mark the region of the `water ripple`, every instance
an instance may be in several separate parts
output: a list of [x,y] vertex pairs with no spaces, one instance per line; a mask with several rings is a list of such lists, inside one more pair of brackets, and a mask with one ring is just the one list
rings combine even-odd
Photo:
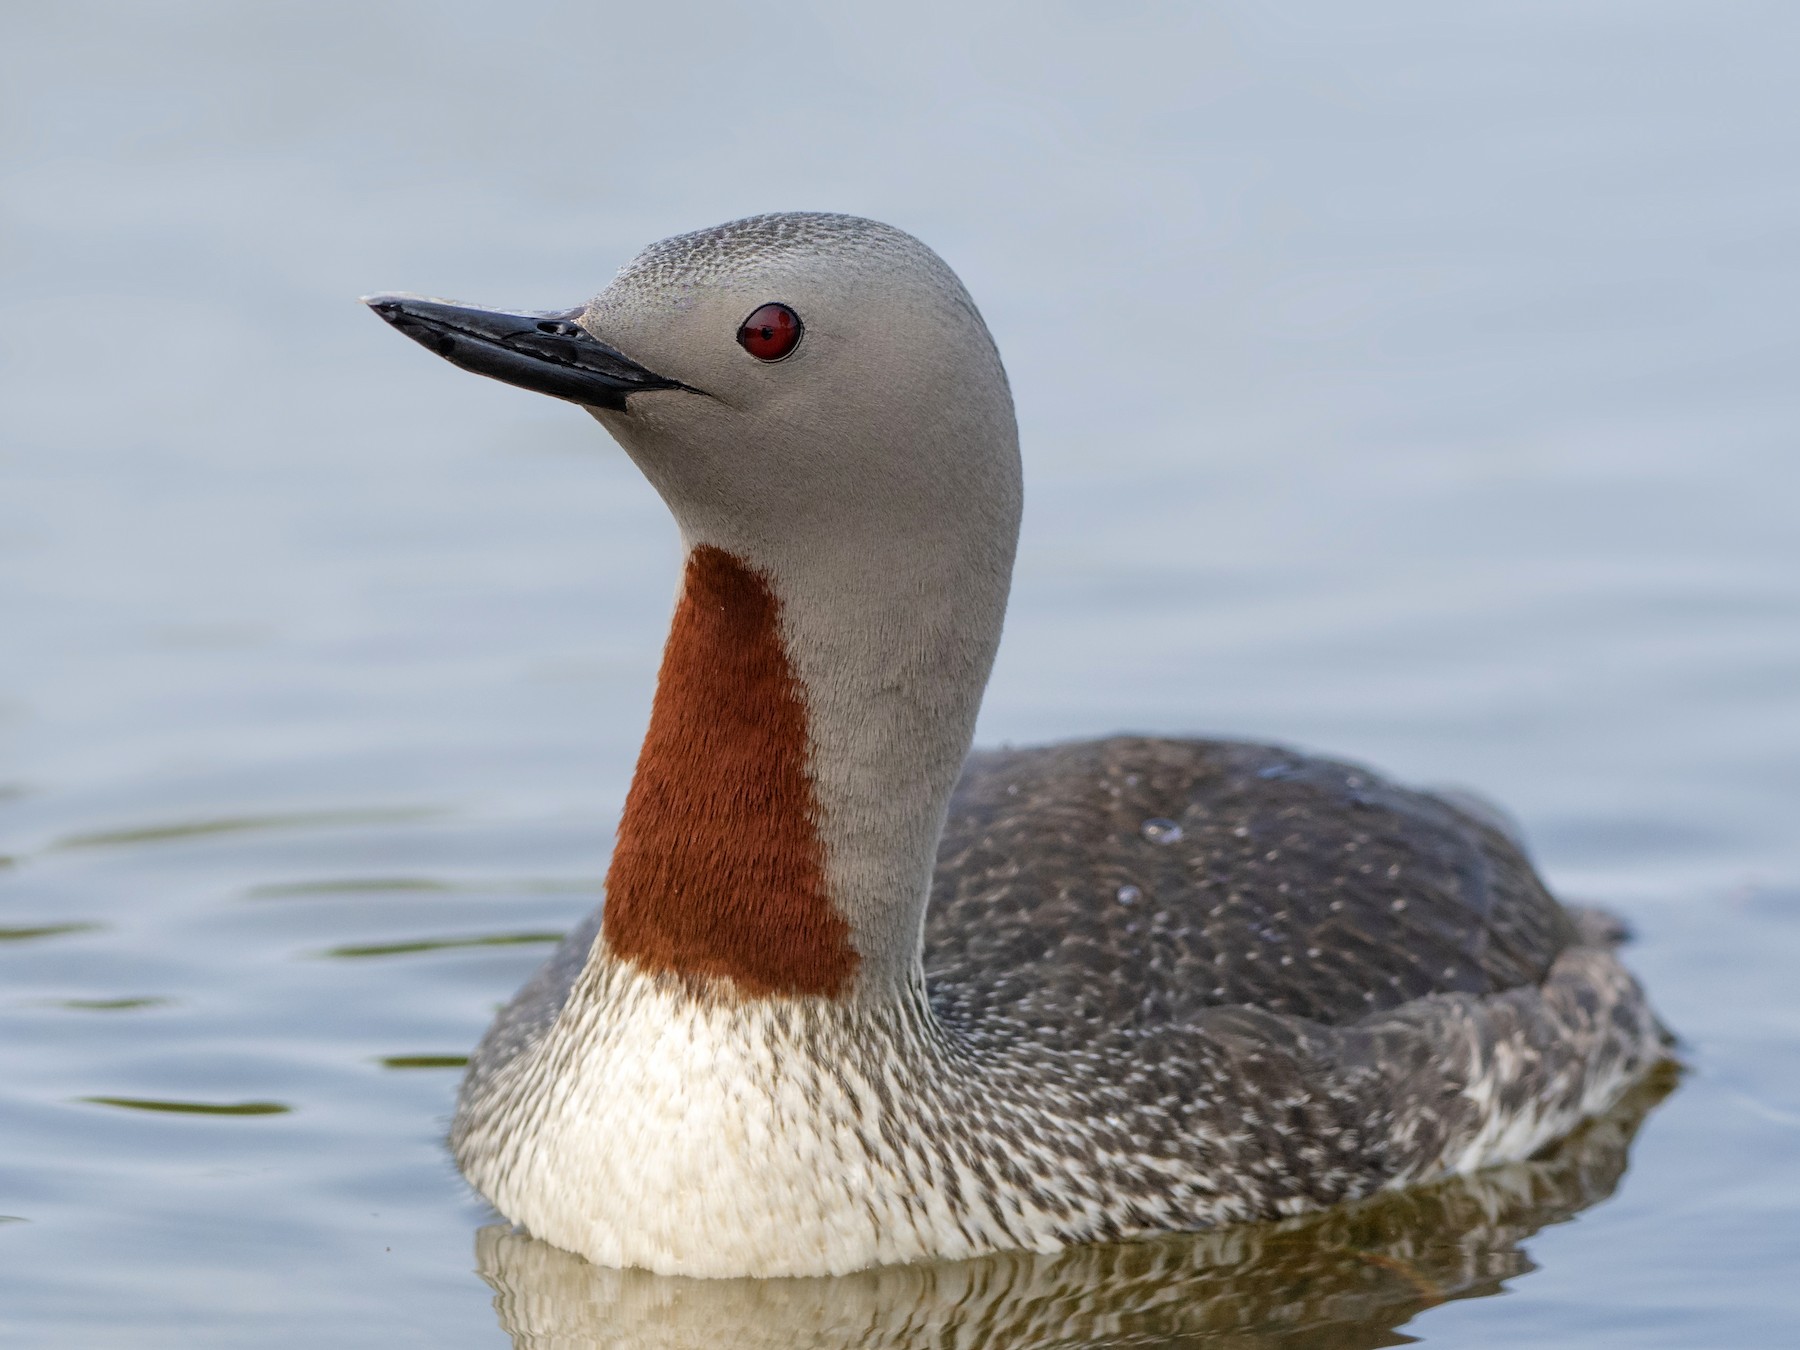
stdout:
[[461,1068],[466,1067],[469,1057],[465,1055],[449,1054],[436,1055],[428,1054],[398,1055],[380,1057],[376,1062],[385,1068],[395,1070],[438,1069]]
[[255,1101],[232,1103],[210,1103],[189,1101],[94,1095],[81,1097],[77,1100],[88,1103],[149,1112],[219,1116],[265,1116],[291,1113],[294,1108],[283,1103],[264,1101]]
[[90,922],[70,922],[64,923],[29,926],[0,927],[0,942],[27,941],[50,937],[63,936],[100,930],[104,925]]
[[60,838],[48,846],[52,850],[62,851],[166,842],[221,835],[297,829],[321,829],[353,826],[410,823],[447,815],[445,809],[430,807],[392,807],[386,808],[279,813],[214,818],[78,833]]
[[557,894],[602,894],[604,884],[597,878],[506,878],[451,881],[419,876],[325,878],[303,881],[266,883],[253,886],[243,892],[243,899],[257,900],[377,894],[483,894],[506,893]]
[[336,959],[357,959],[411,954],[436,951],[535,944],[555,943],[562,939],[564,933],[544,931],[445,938],[409,940],[388,943],[341,945],[327,949],[319,955]]

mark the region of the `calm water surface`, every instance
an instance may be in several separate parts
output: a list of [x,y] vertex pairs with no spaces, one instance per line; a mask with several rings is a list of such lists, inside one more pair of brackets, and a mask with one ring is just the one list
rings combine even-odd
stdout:
[[[1714,1346],[1791,1344],[1800,1302],[1800,423],[1800,131],[1791,76],[1800,19],[1789,5],[1553,3],[1213,5],[1186,19],[1081,7],[913,5],[885,12],[689,6],[192,3],[10,6],[0,16],[0,1242],[0,1341],[34,1347],[1028,1344]],[[980,735],[1019,743],[1126,729],[1262,735],[1368,760],[1412,781],[1471,783],[1519,814],[1556,886],[1626,914],[1640,936],[1630,958],[1683,1038],[1687,1070],[1541,1163],[1280,1228],[826,1281],[692,1283],[595,1270],[495,1226],[440,1149],[460,1056],[553,939],[594,903],[641,726],[679,557],[661,504],[582,414],[447,370],[356,307],[356,293],[395,287],[543,308],[582,300],[642,242],[753,209],[840,208],[888,218],[933,242],[969,281],[1006,353],[1021,408],[1030,496],[1013,610]]]

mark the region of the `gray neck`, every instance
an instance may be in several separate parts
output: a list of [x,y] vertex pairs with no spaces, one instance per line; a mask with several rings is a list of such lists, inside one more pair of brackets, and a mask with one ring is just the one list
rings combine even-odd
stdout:
[[848,540],[846,549],[799,551],[780,561],[751,558],[768,568],[781,608],[782,636],[807,704],[811,767],[831,897],[851,928],[860,963],[856,989],[880,997],[917,976],[925,908],[947,804],[970,746],[979,705],[1001,632],[1016,539],[1016,514],[982,536],[958,542],[939,539]]

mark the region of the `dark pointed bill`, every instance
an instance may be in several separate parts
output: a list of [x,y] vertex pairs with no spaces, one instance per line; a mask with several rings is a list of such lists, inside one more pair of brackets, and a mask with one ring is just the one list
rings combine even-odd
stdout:
[[630,394],[658,390],[693,390],[679,382],[654,373],[586,332],[575,320],[582,311],[516,313],[482,310],[404,294],[366,296],[363,302],[396,329],[464,370],[587,406],[623,411]]

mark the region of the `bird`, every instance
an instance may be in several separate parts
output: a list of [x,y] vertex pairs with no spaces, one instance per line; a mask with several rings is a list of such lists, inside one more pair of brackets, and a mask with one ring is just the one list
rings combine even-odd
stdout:
[[678,235],[644,248],[591,303],[563,311],[516,314],[393,292],[364,298],[381,319],[462,369],[580,405],[607,430],[671,510],[685,557],[646,732],[619,821],[601,903],[498,1015],[468,1061],[448,1145],[468,1183],[514,1226],[598,1265],[704,1278],[837,1275],[870,1267],[1062,1248],[1291,1216],[1532,1156],[1612,1104],[1667,1056],[1670,1037],[1619,956],[1620,924],[1552,897],[1507,818],[1476,800],[1404,787],[1362,766],[1259,742],[1138,735],[972,752],[975,720],[1002,633],[1023,501],[1018,430],[1003,360],[968,290],[933,249],[897,227],[845,214],[782,211]]

